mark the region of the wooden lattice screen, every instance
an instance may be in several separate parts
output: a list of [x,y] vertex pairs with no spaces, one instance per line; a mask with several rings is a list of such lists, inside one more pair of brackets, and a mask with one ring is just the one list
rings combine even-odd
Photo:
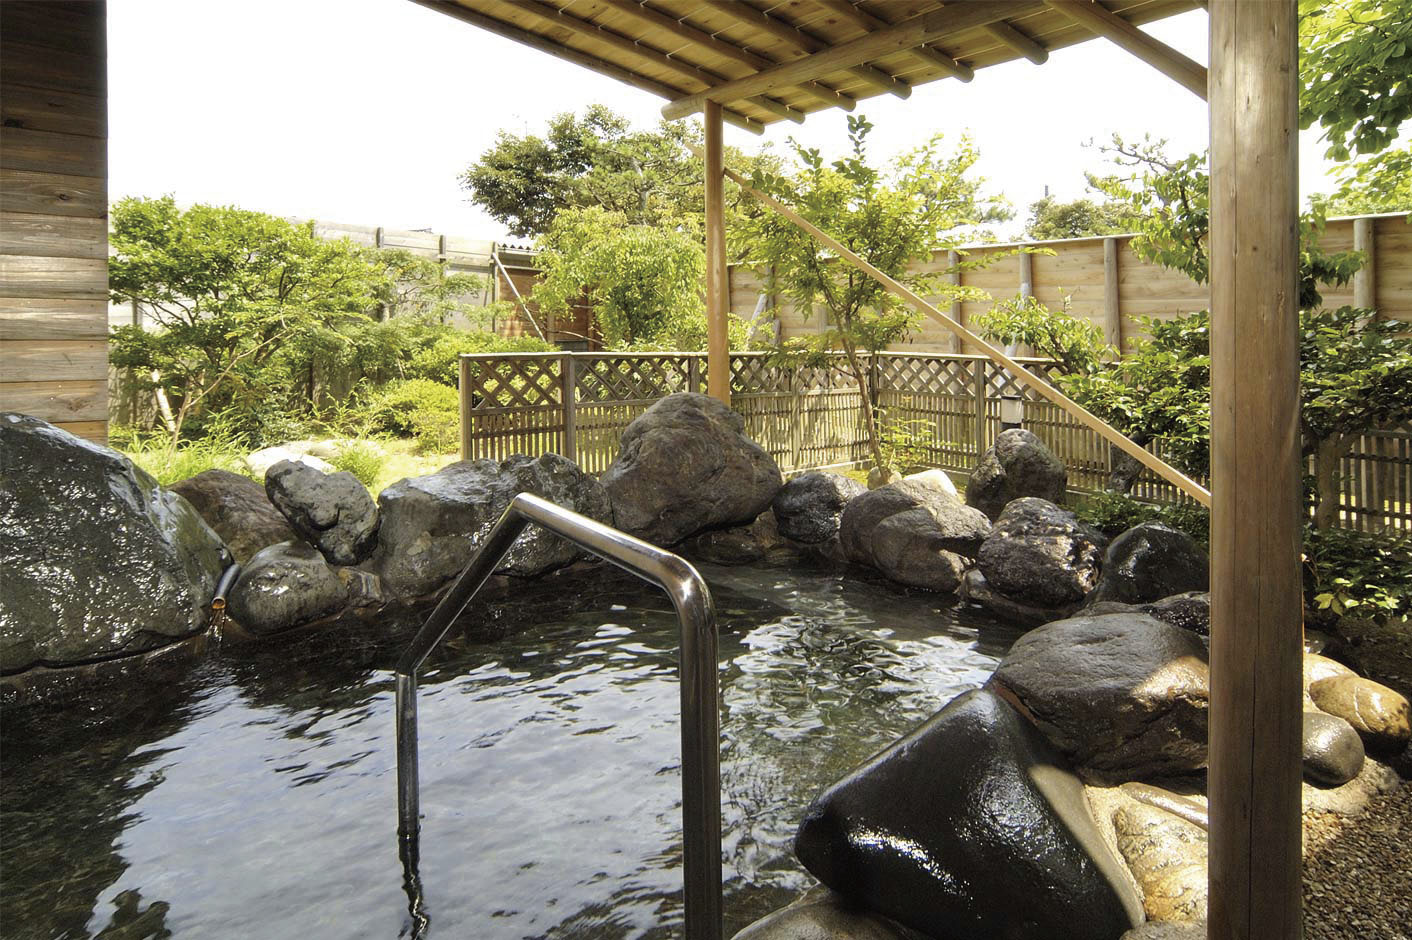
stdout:
[[[512,454],[561,453],[594,475],[603,472],[617,455],[621,431],[659,398],[680,391],[705,392],[705,354],[704,353],[542,353],[466,355],[461,359],[461,457],[503,459]],[[923,464],[967,475],[1000,431],[1002,399],[1017,396],[1024,402],[1024,426],[1041,438],[1068,467],[1070,488],[1078,492],[1101,492],[1111,471],[1110,444],[984,357],[971,355],[885,353],[868,358],[868,378],[876,391],[883,425],[910,436]],[[841,364],[825,368],[792,368],[771,364],[763,352],[731,354],[732,407],[744,417],[746,433],[768,450],[787,475],[814,469],[853,467],[868,459],[857,382]],[[1341,526],[1366,531],[1412,532],[1412,429],[1404,428],[1363,436],[1342,463]],[[1144,470],[1132,492],[1137,498],[1165,502],[1189,499],[1170,484]],[[1053,362],[1020,360],[1029,368],[1048,378]],[[1160,440],[1150,449],[1165,458]]]

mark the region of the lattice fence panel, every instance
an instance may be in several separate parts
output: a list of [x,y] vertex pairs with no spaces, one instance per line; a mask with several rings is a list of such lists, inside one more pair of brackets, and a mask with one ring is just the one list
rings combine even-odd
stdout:
[[536,455],[548,452],[562,452],[564,440],[564,415],[560,358],[544,356],[507,356],[485,357],[471,356],[462,371],[462,400],[466,423],[462,435],[462,456],[467,459],[505,459],[514,454]]

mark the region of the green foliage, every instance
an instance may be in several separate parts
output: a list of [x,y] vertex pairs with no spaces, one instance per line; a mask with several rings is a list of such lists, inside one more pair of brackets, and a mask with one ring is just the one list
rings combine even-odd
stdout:
[[[818,150],[791,143],[802,168],[788,176],[756,171],[752,185],[791,204],[797,212],[877,268],[925,295],[957,295],[959,291],[938,275],[921,275],[907,270],[910,263],[952,243],[958,233],[986,221],[1005,218],[1009,209],[999,200],[982,195],[983,179],[969,176],[979,154],[965,137],[951,154],[943,152],[941,135],[902,157],[888,172],[869,165],[866,144],[872,125],[862,116],[848,117],[851,152],[845,157],[826,166]],[[860,388],[868,389],[858,351],[882,349],[906,336],[915,323],[915,315],[871,277],[819,250],[813,238],[777,213],[763,213],[742,227],[751,260],[770,267],[770,291],[804,310],[822,309],[832,329],[812,342],[813,354],[821,354],[818,344],[826,341],[841,350]],[[884,458],[872,394],[863,395],[863,417],[875,462],[883,466]],[[812,354],[805,343],[780,353]]]
[[1029,205],[1030,219],[1025,230],[1025,237],[1036,240],[1060,239],[1134,232],[1139,218],[1127,203],[1107,200],[1100,203],[1086,197],[1067,202],[1060,202],[1049,195]]
[[366,487],[373,489],[382,471],[385,461],[384,455],[375,447],[365,442],[353,442],[339,449],[330,462],[336,470],[350,472]]
[[1300,124],[1304,129],[1317,123],[1325,130],[1321,138],[1329,143],[1326,157],[1341,161],[1348,160],[1352,153],[1371,154],[1387,148],[1412,113],[1412,0],[1300,0]]
[[563,210],[540,242],[543,277],[531,296],[547,314],[562,312],[585,297],[592,304],[606,346],[618,348],[638,343],[666,343],[689,349],[690,336],[704,332],[705,312],[700,290],[704,272],[704,252],[700,243],[686,233],[630,223],[621,213],[595,208]]
[[1351,613],[1378,618],[1412,618],[1412,539],[1363,533],[1334,528],[1323,529],[1307,528],[1304,542],[1304,580],[1307,606],[1339,615]]
[[492,353],[541,352],[556,352],[558,347],[532,336],[504,337],[488,332],[467,332],[456,330],[448,330],[413,353],[405,364],[404,373],[407,379],[427,379],[455,388],[459,386],[459,357],[463,354]]
[[1019,344],[1029,345],[1041,355],[1056,360],[1069,375],[1081,375],[1096,372],[1106,360],[1116,357],[1117,351],[1105,342],[1102,330],[1089,320],[1069,315],[1070,296],[1063,296],[1063,312],[1057,316],[1035,297],[1018,296],[997,303],[991,310],[975,318],[975,325],[986,338],[1004,345]]
[[368,408],[374,431],[418,440],[419,450],[426,453],[446,453],[455,451],[459,444],[459,397],[456,390],[433,380],[420,378],[392,381],[372,395]]
[[[1123,172],[1105,177],[1089,176],[1090,184],[1113,200],[1126,203],[1138,216],[1137,234],[1130,243],[1134,251],[1145,260],[1180,271],[1202,285],[1209,280],[1209,262],[1206,245],[1210,222],[1209,177],[1205,152],[1176,159],[1166,157],[1165,142],[1145,138],[1141,144],[1128,144],[1115,134],[1112,147],[1104,148]],[[1326,254],[1318,245],[1324,230],[1325,212],[1318,202],[1300,217],[1299,307],[1312,308],[1322,303],[1319,284],[1346,285],[1363,262],[1363,254],[1353,251]]]
[[140,432],[133,429],[115,426],[111,429],[110,446],[124,453],[138,466],[150,474],[164,487],[211,469],[219,469],[247,476],[253,476],[243,461],[248,449],[245,443],[218,426],[205,436],[174,447],[168,438]]
[[1301,317],[1301,424],[1307,453],[1321,441],[1340,435],[1358,435],[1371,427],[1390,426],[1412,418],[1412,340],[1407,339],[1405,323],[1375,318],[1372,311],[1345,306],[1339,309],[1307,312]]
[[1412,212],[1412,145],[1399,149],[1387,150],[1349,166],[1340,179],[1338,188],[1329,196],[1315,197],[1316,203],[1326,216],[1371,214],[1397,212]]
[[1209,544],[1209,510],[1194,502],[1159,504],[1144,502],[1115,492],[1085,495],[1073,509],[1077,516],[1112,539],[1136,525],[1148,522],[1157,522],[1186,533],[1204,547]]
[[472,323],[481,324],[486,318],[486,308],[468,301],[468,296],[488,288],[487,278],[467,273],[449,273],[441,262],[401,249],[381,249],[368,253],[368,259],[378,273],[374,296],[385,319],[413,316],[444,322],[459,314]]
[[[628,120],[602,105],[592,105],[579,118],[568,112],[552,118],[545,136],[499,133],[496,143],[462,174],[461,182],[474,201],[518,236],[546,235],[560,211],[593,208],[620,214],[631,225],[686,230],[699,239],[703,213],[702,161],[691,149],[702,144],[700,125],[689,122],[662,122],[652,131],[632,130]],[[769,153],[748,156],[727,147],[724,156],[727,166],[747,174],[758,168],[773,169],[779,162]],[[756,206],[734,186],[727,184],[727,229],[733,228],[744,216],[759,212]]]

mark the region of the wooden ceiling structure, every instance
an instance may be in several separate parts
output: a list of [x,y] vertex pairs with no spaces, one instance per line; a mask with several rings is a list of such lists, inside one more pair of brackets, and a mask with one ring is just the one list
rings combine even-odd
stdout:
[[415,0],[422,5],[613,78],[668,100],[664,115],[673,119],[701,110],[708,97],[724,105],[725,121],[756,133],[778,121],[802,122],[808,114],[832,108],[853,109],[859,100],[888,94],[907,99],[915,86],[946,79],[970,83],[977,70],[1022,58],[1042,64],[1050,52],[1102,36],[1125,46],[1204,97],[1205,69],[1136,28],[1141,25],[1205,5],[1197,0],[1112,0],[1100,6],[1087,0],[968,0],[943,4],[937,0],[613,0]]
[[[859,100],[886,93],[906,98],[914,86],[943,79],[971,81],[979,69],[1023,57],[1043,63],[1049,51],[1101,36],[1210,102],[1211,583],[1208,939],[1213,940],[1297,940],[1301,933],[1302,494],[1299,446],[1297,0],[709,0],[413,0],[438,11],[665,98],[664,117],[704,113],[709,391],[728,401],[722,189],[722,122],[754,130],[829,108],[853,109]],[[687,938],[720,937],[720,860],[685,858]],[[1198,6],[1210,9],[1210,69],[1201,66],[1136,27]],[[715,865],[715,889],[693,885],[692,870]]]

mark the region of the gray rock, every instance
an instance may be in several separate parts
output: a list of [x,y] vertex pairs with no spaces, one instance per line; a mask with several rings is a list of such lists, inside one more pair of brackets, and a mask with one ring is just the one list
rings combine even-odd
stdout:
[[898,481],[902,478],[902,474],[890,467],[883,467],[875,466],[869,469],[867,476],[867,489],[874,490]]
[[1124,933],[1119,940],[1207,940],[1208,934],[1206,921],[1195,921],[1186,923],[1176,922],[1149,922]]
[[904,479],[916,482],[942,492],[948,495],[959,503],[963,501],[954,483],[947,472],[938,468],[932,468],[907,475]]
[[211,469],[174,484],[170,489],[185,498],[227,545],[236,561],[243,564],[259,551],[270,545],[299,538],[284,516],[271,503],[263,486],[248,477],[218,469]]
[[1207,833],[1195,825],[1161,809],[1132,801],[1120,807],[1113,816],[1118,846],[1142,893],[1145,912],[1151,921],[1196,921],[1205,919],[1207,912]]
[[1314,703],[1320,710],[1344,719],[1357,731],[1370,751],[1380,754],[1393,754],[1405,747],[1412,738],[1412,710],[1407,699],[1393,689],[1362,677],[1350,674],[1333,676],[1312,682],[1308,689]]
[[601,478],[620,529],[658,545],[670,546],[699,531],[748,523],[767,508],[783,483],[778,467],[767,452],[744,434],[744,418],[713,398],[693,393],[678,393],[662,398],[623,431],[620,453]]
[[143,653],[204,632],[209,623],[209,604],[219,575],[230,562],[229,551],[188,502],[161,486],[123,455],[28,416],[0,412],[0,553],[3,588],[0,592],[0,671],[15,672],[37,665],[66,666]]
[[[1203,591],[1192,591],[1169,596],[1151,603],[1138,605],[1137,609],[1173,626],[1188,630],[1200,636],[1209,636],[1210,614],[1210,594]],[[1098,608],[1086,608],[1096,612]]]
[[243,458],[246,468],[257,478],[264,479],[269,469],[276,464],[286,460],[303,464],[324,473],[332,473],[335,469],[328,461],[309,453],[308,448],[312,442],[297,442],[263,449],[252,453]]
[[981,510],[992,520],[996,520],[1011,501],[1025,497],[1036,497],[1056,504],[1065,502],[1067,483],[1067,471],[1063,464],[1032,432],[1022,429],[1010,429],[1000,433],[972,472],[966,492],[966,503]]
[[1142,920],[1140,899],[1093,822],[1082,785],[1033,726],[994,693],[979,689],[957,697],[935,716],[821,794],[806,811],[795,841],[796,855],[811,873],[848,899],[910,927],[947,940],[1054,940],[1109,940]]
[[318,550],[303,542],[291,541],[267,547],[255,555],[243,568],[229,597],[229,614],[242,628],[255,635],[271,634],[338,613],[349,604],[349,592],[347,586]]
[[1054,745],[1080,765],[1129,779],[1195,771],[1205,766],[1209,684],[1205,645],[1195,635],[1141,614],[1081,616],[1049,623],[1019,638],[989,681],[1014,695]]
[[327,560],[336,565],[354,565],[368,558],[376,546],[379,517],[377,507],[363,484],[349,472],[324,473],[308,465],[291,461],[282,461],[270,467],[265,478],[265,490],[272,504],[283,514],[298,533],[321,551]]
[[839,532],[840,543],[847,557],[853,562],[872,566],[899,583],[940,591],[955,591],[966,568],[966,558],[974,555],[991,528],[981,512],[959,504],[947,490],[924,478],[909,478],[860,495],[849,502],[842,513]]
[[1349,723],[1342,719],[1325,713],[1305,711],[1303,715],[1302,736],[1302,757],[1304,776],[1311,781],[1322,786],[1340,786],[1355,778],[1361,770],[1365,759],[1365,752],[1361,738]]
[[732,940],[926,940],[923,935],[856,904],[839,894],[821,887],[810,891],[793,903],[751,924],[736,934]]
[[1014,626],[1035,627],[1057,620],[1062,620],[1076,612],[1080,605],[1074,604],[1059,608],[1043,607],[1015,601],[991,589],[982,572],[976,568],[970,568],[963,577],[958,593],[963,600],[983,607],[1001,619]]
[[[384,489],[379,498],[382,521],[378,535],[378,546],[370,566],[381,575],[383,588],[395,595],[410,598],[432,594],[461,572],[516,494],[528,492],[602,522],[613,523],[613,513],[603,487],[564,457],[550,453],[533,459],[519,454],[501,462],[490,460],[456,462],[429,476],[402,480]],[[582,554],[571,544],[533,525],[514,544],[499,572],[531,577],[571,563]]]
[[786,538],[806,544],[823,543],[838,537],[840,517],[847,502],[868,491],[861,483],[843,475],[816,471],[803,474],[785,482],[771,502],[780,534]]
[[731,566],[747,565],[760,561],[765,557],[766,549],[757,538],[752,526],[739,526],[726,529],[714,530],[693,536],[680,543],[678,548],[689,557],[710,563]]
[[1089,598],[1089,602],[1110,601],[1137,604],[1157,601],[1177,594],[1206,591],[1209,586],[1207,555],[1190,536],[1159,523],[1147,522],[1130,528],[1111,542],[1103,559],[1101,576]]
[[1101,536],[1079,522],[1074,515],[1043,499],[1021,498],[1011,502],[999,517],[976,557],[978,566],[992,590],[1022,604],[1034,607],[1063,608],[1080,603],[1097,582],[1104,545]]

